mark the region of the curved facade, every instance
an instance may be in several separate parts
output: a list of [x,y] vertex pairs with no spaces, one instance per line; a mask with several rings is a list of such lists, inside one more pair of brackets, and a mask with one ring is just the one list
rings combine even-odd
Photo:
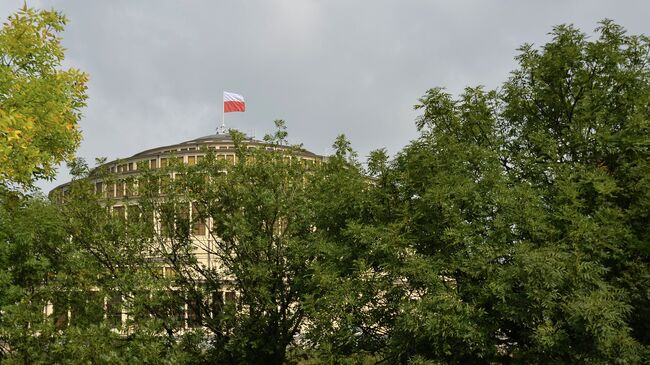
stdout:
[[[175,144],[145,150],[127,158],[114,160],[100,165],[91,172],[89,177],[94,185],[96,193],[103,194],[113,215],[128,220],[131,213],[139,214],[137,196],[137,177],[144,170],[165,168],[173,158],[187,165],[193,165],[200,161],[208,152],[213,152],[216,158],[236,163],[237,159],[234,143],[229,134],[213,134]],[[210,269],[220,270],[220,263],[214,255],[216,237],[210,234],[212,222],[208,219],[204,221],[193,221],[195,212],[193,203],[187,201],[186,214],[193,223],[189,233],[193,243],[195,255],[199,263]],[[274,145],[247,137],[242,143],[249,149],[284,150],[288,147]],[[305,150],[296,152],[292,151],[291,159],[299,159],[303,163],[319,163],[326,158]],[[65,197],[69,182],[57,187],[50,192],[50,198]],[[161,263],[160,274],[166,277],[172,277],[176,274],[171,268]],[[219,293],[221,300],[227,300],[236,295],[235,291],[226,289]],[[191,327],[192,309],[186,305],[185,312],[186,326]],[[106,301],[104,305],[108,314],[111,300],[115,302],[113,306],[119,307],[122,299],[118,297]],[[161,223],[154,217],[150,217],[156,231],[162,232]],[[117,323],[126,320],[127,313],[115,314]],[[110,179],[105,179],[102,171],[110,171]],[[46,314],[52,314],[53,306],[46,309]],[[172,170],[169,178],[174,178]]]
[[[233,140],[229,134],[213,134],[172,145],[158,147],[146,150],[127,158],[110,161],[94,169],[107,168],[112,173],[124,178],[138,174],[138,168],[144,166],[152,169],[166,167],[171,158],[175,158],[186,164],[192,165],[205,156],[207,150],[212,150],[218,159],[224,159],[235,163],[236,157]],[[117,198],[128,197],[127,187],[106,186],[98,179],[97,191],[106,192],[108,197]],[[262,148],[268,150],[284,150],[283,146],[271,145],[263,141],[247,138],[243,142],[249,148]],[[307,162],[321,161],[325,158],[303,149],[296,157]],[[68,182],[53,189],[50,193],[59,192],[65,192]]]
[[[209,152],[214,152],[216,158],[236,163],[237,158],[233,140],[229,134],[213,134],[172,145],[164,146],[145,150],[127,158],[110,161],[99,166],[90,173],[90,178],[95,187],[95,192],[106,197],[113,215],[126,219],[133,208],[137,208],[137,176],[146,168],[147,170],[165,168],[173,158],[184,164],[193,165],[202,159]],[[195,225],[190,233],[197,244],[196,254],[198,259],[209,267],[214,264],[207,252],[210,252],[210,238],[209,231],[211,222],[208,221]],[[254,148],[268,150],[284,150],[288,147],[269,144],[263,141],[247,138],[243,142],[247,149]],[[303,163],[319,163],[326,158],[302,149],[299,153],[294,152],[290,158],[299,159]],[[50,198],[65,197],[69,182],[57,187],[50,192]],[[110,179],[106,179],[103,174],[96,173],[103,169],[110,171]],[[188,214],[193,215],[194,207],[188,202]],[[173,170],[169,178],[174,179]],[[158,222],[152,222],[160,229]]]

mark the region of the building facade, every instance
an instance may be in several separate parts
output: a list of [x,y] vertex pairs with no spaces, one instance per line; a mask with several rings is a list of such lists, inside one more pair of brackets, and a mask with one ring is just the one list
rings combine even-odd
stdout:
[[[153,148],[137,153],[132,156],[107,162],[95,168],[89,176],[96,193],[104,197],[108,208],[113,215],[127,220],[138,212],[138,177],[153,170],[166,169],[170,180],[175,178],[175,170],[169,168],[172,164],[196,165],[211,152],[215,158],[233,164],[237,163],[237,153],[233,139],[229,134],[214,134],[175,144]],[[199,264],[209,270],[220,270],[220,261],[212,252],[217,249],[215,243],[219,238],[211,234],[212,222],[208,219],[201,221],[194,220],[192,216],[196,214],[196,210],[192,202],[187,202],[186,211],[192,224],[189,232],[194,248],[194,254]],[[103,302],[96,306],[103,307],[104,316],[117,326],[126,321],[128,315],[121,304],[122,298],[118,296],[97,299]],[[57,324],[62,326],[74,319],[74,311],[69,305],[59,308],[51,304],[46,310],[46,315],[53,315]],[[289,149],[284,146],[245,137],[241,143],[248,149],[255,149],[267,151],[281,151]],[[290,153],[285,158],[295,159],[304,164],[319,164],[326,158],[305,150]],[[184,308],[177,315],[184,319],[184,328],[196,327],[196,310],[186,303]],[[67,183],[57,187],[50,192],[51,199],[64,199],[71,184]],[[173,268],[162,263],[159,268],[161,277],[173,278],[176,274]],[[236,295],[235,290],[228,290],[226,285],[224,290],[218,293],[218,300],[227,301]],[[159,217],[148,217],[159,234],[163,229]]]

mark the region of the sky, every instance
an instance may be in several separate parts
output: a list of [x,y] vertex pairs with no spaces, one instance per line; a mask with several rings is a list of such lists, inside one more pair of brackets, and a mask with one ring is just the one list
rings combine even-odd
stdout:
[[[241,93],[246,99],[246,113],[226,113],[226,125],[259,138],[273,131],[276,118],[286,120],[290,143],[301,143],[311,152],[327,155],[337,135],[345,133],[362,160],[374,149],[386,148],[392,156],[418,135],[414,123],[419,111],[412,109],[422,95],[431,87],[443,87],[456,96],[467,86],[498,87],[516,67],[517,48],[526,42],[539,46],[551,40],[548,34],[558,24],[572,24],[590,35],[604,17],[612,19],[633,34],[650,34],[650,1],[553,0],[539,1],[513,0],[438,1],[434,0],[326,0],[134,1],[130,0],[27,1],[28,6],[60,10],[70,20],[62,36],[66,53],[65,67],[75,67],[89,74],[88,104],[79,123],[84,137],[77,154],[93,164],[95,157],[124,158],[146,149],[177,143],[214,133],[222,118],[222,91]],[[22,6],[24,0],[1,0],[0,15],[3,20]],[[64,165],[54,181],[41,181],[38,185],[45,192],[70,179]]]

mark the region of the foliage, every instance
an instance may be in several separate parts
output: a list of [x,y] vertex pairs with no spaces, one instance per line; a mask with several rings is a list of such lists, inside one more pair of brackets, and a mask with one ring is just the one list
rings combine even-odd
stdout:
[[77,176],[56,203],[21,196],[3,187],[0,196],[0,360],[9,363],[216,363],[467,364],[521,363],[636,364],[650,359],[650,288],[648,164],[650,90],[648,62],[649,40],[644,36],[629,36],[616,24],[604,20],[592,40],[571,26],[556,26],[549,43],[539,48],[523,45],[517,58],[519,66],[498,91],[469,86],[456,98],[437,87],[428,91],[416,106],[423,114],[416,122],[420,135],[391,160],[384,149],[371,152],[365,168],[344,135],[335,139],[333,155],[319,162],[306,161],[301,146],[289,146],[284,121],[276,121],[277,132],[266,136],[262,149],[232,129],[235,159],[220,159],[212,149],[195,165],[184,165],[171,158],[166,168],[138,167],[138,175],[126,181],[133,190],[121,203],[95,191],[95,183],[112,184],[123,178],[75,160],[72,167]]
[[[141,205],[161,218],[161,228],[153,235],[156,246],[155,255],[176,271],[175,281],[200,309],[212,345],[209,356],[216,361],[230,363],[284,363],[288,348],[300,342],[307,327],[307,302],[318,290],[319,280],[315,272],[322,247],[330,243],[315,218],[324,213],[321,207],[331,206],[331,196],[320,189],[322,182],[333,177],[330,164],[301,158],[300,146],[287,146],[283,123],[278,121],[275,135],[268,135],[265,142],[279,147],[275,150],[249,148],[239,132],[231,130],[236,152],[236,162],[219,159],[211,152],[195,166],[171,165],[168,170],[152,171],[140,179]],[[207,267],[193,255],[198,244],[217,265]],[[196,234],[195,227],[202,222],[211,222],[207,238]],[[349,166],[359,182],[364,180],[357,167]],[[172,170],[176,176],[166,184],[159,185]],[[220,292],[234,293],[224,301],[215,294]],[[345,194],[340,199],[355,197]],[[160,199],[159,190],[165,198]]]
[[79,144],[81,135],[77,124],[81,116],[80,111],[85,104],[87,75],[75,69],[62,70],[61,65],[64,59],[64,52],[57,34],[63,31],[67,18],[54,11],[35,10],[25,7],[11,16],[0,31],[0,184],[16,183],[29,186],[35,178],[53,178],[56,165],[71,158]]
[[521,65],[498,92],[469,87],[457,100],[440,89],[432,89],[419,101],[423,114],[416,124],[422,135],[400,153],[385,176],[393,181],[384,200],[400,208],[394,219],[401,223],[397,229],[414,249],[413,275],[408,277],[409,284],[423,293],[416,301],[403,301],[401,314],[393,329],[388,356],[397,361],[460,363],[638,363],[648,355],[649,258],[647,222],[648,218],[648,122],[649,118],[648,39],[644,36],[627,36],[621,27],[605,20],[597,30],[599,37],[592,41],[571,26],[555,27],[552,41],[538,50],[526,44],[517,59]]

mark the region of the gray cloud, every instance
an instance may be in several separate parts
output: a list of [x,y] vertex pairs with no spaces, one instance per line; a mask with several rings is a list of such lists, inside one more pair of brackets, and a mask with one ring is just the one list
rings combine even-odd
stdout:
[[[554,24],[572,23],[589,33],[602,18],[612,18],[633,33],[650,33],[647,16],[650,12],[650,2],[644,1],[455,1],[348,1],[279,0],[261,1],[65,1],[41,0],[30,5],[61,10],[69,17],[69,24],[63,36],[67,54],[66,64],[90,73],[89,100],[81,125],[85,136],[78,153],[91,161],[97,156],[126,157],[145,149],[213,133],[221,118],[221,92],[226,89],[246,96],[247,112],[226,115],[226,125],[260,136],[271,131],[273,119],[286,119],[291,142],[302,143],[313,152],[325,154],[337,134],[346,133],[362,157],[373,149],[385,147],[393,154],[417,135],[412,121],[418,114],[411,108],[428,88],[441,85],[454,94],[471,85],[498,86],[513,68],[516,49],[525,42],[544,44]],[[0,15],[4,18],[22,5],[22,0],[11,0],[0,3]],[[56,181],[39,184],[45,191],[69,179],[64,167]]]

